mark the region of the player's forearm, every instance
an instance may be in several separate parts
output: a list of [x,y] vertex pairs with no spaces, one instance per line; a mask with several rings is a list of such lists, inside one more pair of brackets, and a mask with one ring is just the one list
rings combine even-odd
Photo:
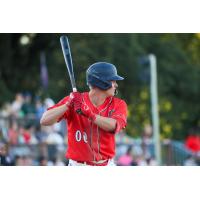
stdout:
[[40,121],[40,124],[44,126],[48,126],[53,124],[57,122],[60,117],[67,111],[68,107],[69,106],[65,104],[63,105],[62,105],[58,107],[52,109],[45,112],[42,117]]
[[103,117],[99,115],[96,115],[96,118],[94,122],[97,126],[106,131],[110,132],[114,132],[114,131],[116,127],[116,123],[117,123],[115,119],[110,118],[106,117]]

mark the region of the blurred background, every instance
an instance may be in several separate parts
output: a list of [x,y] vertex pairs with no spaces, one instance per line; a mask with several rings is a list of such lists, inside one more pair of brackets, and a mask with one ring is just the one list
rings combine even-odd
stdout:
[[[126,79],[119,83],[119,92],[118,96],[126,101],[128,105],[128,125],[126,129],[116,135],[116,155],[115,160],[118,166],[180,165],[200,165],[200,55],[200,34],[118,34],[67,34],[70,43],[76,81],[79,92],[88,90],[85,78],[85,72],[89,65],[98,61],[106,61],[117,65],[118,73]],[[0,161],[0,165],[10,166],[15,165],[39,165],[58,166],[67,165],[67,161],[64,157],[67,145],[66,123],[62,122],[50,127],[41,127],[39,121],[46,108],[53,105],[72,91],[59,40],[61,34],[50,34],[22,33],[20,34],[0,34]],[[153,113],[152,92],[151,83],[152,79],[151,66],[149,55],[153,55],[157,62],[157,78],[156,91],[158,113]],[[157,131],[155,127],[154,116],[157,121]]]

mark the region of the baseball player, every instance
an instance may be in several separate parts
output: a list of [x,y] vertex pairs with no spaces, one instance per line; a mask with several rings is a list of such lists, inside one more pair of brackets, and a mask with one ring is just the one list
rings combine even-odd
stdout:
[[[112,64],[104,62],[93,63],[88,69],[86,73],[87,83],[91,91],[82,93],[74,92],[64,98],[57,104],[49,108],[43,115],[41,119],[41,125],[47,126],[64,119],[67,120],[68,136],[68,146],[66,156],[69,160],[69,166],[79,166],[83,165],[96,166],[106,166],[115,165],[113,158],[115,155],[115,134],[125,127],[127,123],[127,107],[126,102],[114,96],[116,95],[118,85],[117,85],[116,81],[123,80],[124,78],[118,75],[117,72],[116,67]],[[80,114],[76,110],[81,110]]]

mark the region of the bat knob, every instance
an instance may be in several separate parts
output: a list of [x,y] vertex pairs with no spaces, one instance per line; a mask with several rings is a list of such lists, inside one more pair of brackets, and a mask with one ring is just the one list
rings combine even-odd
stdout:
[[77,88],[75,87],[73,87],[73,92],[77,92]]

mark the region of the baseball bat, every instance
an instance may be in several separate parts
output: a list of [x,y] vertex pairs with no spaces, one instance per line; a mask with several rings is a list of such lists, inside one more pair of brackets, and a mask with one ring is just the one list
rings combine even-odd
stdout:
[[76,92],[77,91],[74,75],[73,67],[72,58],[71,54],[70,47],[68,40],[69,39],[65,36],[61,36],[60,39],[62,49],[64,57],[64,58],[68,72],[70,79],[73,92]]
[[[73,93],[74,92],[78,92],[77,91],[75,80],[73,66],[72,58],[70,48],[69,42],[67,36],[61,36],[60,39],[60,41],[64,58],[68,72],[69,75],[72,88]],[[81,110],[79,109],[75,111],[80,114],[81,112]]]

